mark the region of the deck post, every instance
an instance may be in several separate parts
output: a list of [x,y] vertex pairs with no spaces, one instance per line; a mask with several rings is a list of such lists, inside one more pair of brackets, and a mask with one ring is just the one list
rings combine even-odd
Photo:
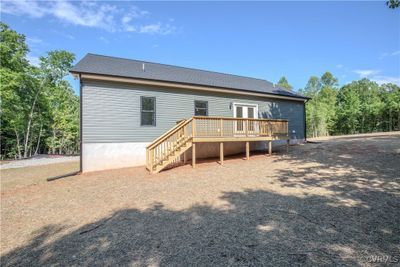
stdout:
[[196,134],[196,120],[197,119],[193,118],[192,123],[192,138],[194,138]]
[[146,148],[146,167],[149,171],[150,170],[149,165],[149,149]]
[[246,145],[246,160],[250,160],[249,159],[250,154],[249,149],[250,151],[249,147],[249,143],[247,140]]
[[195,168],[196,162],[196,143],[193,143],[192,146],[192,167]]
[[272,154],[272,141],[268,141],[268,152],[271,157]]
[[153,165],[153,159],[154,161],[153,157],[153,153],[150,149],[149,152],[150,156],[149,154],[149,161],[150,163],[149,168],[150,166],[149,170],[151,174],[154,172]]
[[187,162],[187,152],[186,150],[183,154],[183,161],[185,165]]
[[223,165],[224,157],[224,144],[222,141],[220,144],[220,164]]
[[289,151],[290,139],[287,140],[286,150],[287,154]]

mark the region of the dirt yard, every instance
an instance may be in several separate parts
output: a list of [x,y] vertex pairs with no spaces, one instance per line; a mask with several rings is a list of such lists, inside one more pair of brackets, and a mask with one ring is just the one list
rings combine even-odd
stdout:
[[[283,150],[271,156],[255,155],[248,161],[237,158],[227,159],[222,167],[214,161],[199,163],[196,169],[186,166],[172,169],[156,175],[148,175],[143,168],[132,168],[86,174],[50,182],[25,182],[21,175],[41,176],[40,172],[28,168],[13,175],[2,170],[1,186],[1,266],[95,265],[108,266],[120,265],[141,266],[147,265],[176,266],[230,266],[269,266],[320,265],[375,266],[382,263],[398,265],[400,261],[400,133],[320,139],[316,143],[291,147],[287,155]],[[40,166],[46,172],[51,166]]]

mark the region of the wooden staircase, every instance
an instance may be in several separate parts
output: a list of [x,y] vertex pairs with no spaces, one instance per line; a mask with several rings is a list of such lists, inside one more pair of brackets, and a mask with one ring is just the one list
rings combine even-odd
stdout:
[[246,157],[249,158],[249,142],[258,141],[268,141],[269,153],[272,151],[271,141],[276,140],[289,140],[288,131],[288,121],[283,119],[261,119],[241,118],[219,117],[206,117],[197,116],[179,121],[174,127],[158,138],[146,147],[146,167],[150,173],[157,173],[161,171],[171,164],[179,162],[182,154],[192,147],[192,166],[195,167],[196,157],[196,144],[204,142],[220,142],[220,152],[221,164],[223,161],[223,147],[226,142],[246,142]]
[[190,148],[192,147],[192,122],[193,118],[189,118],[191,119],[181,121],[174,127],[164,134],[158,138],[152,143],[146,147],[146,160],[147,164],[146,168],[152,173],[158,173],[172,163],[179,162],[182,154]]

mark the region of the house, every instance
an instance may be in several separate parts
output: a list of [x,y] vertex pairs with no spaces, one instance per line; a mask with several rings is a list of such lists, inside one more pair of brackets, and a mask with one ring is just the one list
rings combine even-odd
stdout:
[[80,80],[81,116],[81,172],[144,165],[152,172],[158,172],[171,162],[179,160],[183,157],[186,162],[190,157],[198,158],[220,155],[223,162],[223,154],[231,154],[246,150],[248,156],[250,150],[270,148],[273,140],[305,139],[305,103],[307,98],[277,86],[265,80],[176,66],[92,54],[88,54],[71,69],[71,73]]

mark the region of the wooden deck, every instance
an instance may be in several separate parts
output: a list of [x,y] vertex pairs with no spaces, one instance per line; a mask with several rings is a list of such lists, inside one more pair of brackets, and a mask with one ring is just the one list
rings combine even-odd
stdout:
[[262,141],[267,141],[270,155],[272,152],[272,140],[285,140],[289,143],[288,130],[288,121],[276,119],[255,119],[241,118],[219,117],[202,117],[196,116],[189,119],[178,121],[177,125],[158,138],[146,148],[146,168],[152,173],[157,173],[171,163],[179,161],[182,154],[184,155],[184,161],[186,161],[185,152],[192,147],[192,166],[195,167],[196,163],[196,143],[212,142],[216,142],[220,143],[220,162],[223,163],[224,155],[224,144],[230,142],[246,142],[246,158],[248,159],[250,155],[250,146],[249,142]]

